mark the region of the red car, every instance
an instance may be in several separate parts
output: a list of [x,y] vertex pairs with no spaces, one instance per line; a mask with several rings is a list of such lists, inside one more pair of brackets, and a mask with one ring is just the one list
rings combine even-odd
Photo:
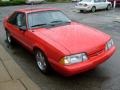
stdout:
[[18,10],[14,12],[11,16],[5,18],[4,21],[4,26],[6,31],[6,35],[8,43],[12,43],[13,39],[18,41],[19,42],[26,48],[33,53],[34,53],[37,64],[40,70],[45,74],[49,72],[51,67],[55,70],[61,74],[65,76],[69,76],[77,74],[94,68],[105,61],[114,53],[115,49],[115,47],[113,41],[110,36],[100,31],[90,27],[81,24],[77,22],[72,21],[59,10],[57,9],[24,9],[22,10]]

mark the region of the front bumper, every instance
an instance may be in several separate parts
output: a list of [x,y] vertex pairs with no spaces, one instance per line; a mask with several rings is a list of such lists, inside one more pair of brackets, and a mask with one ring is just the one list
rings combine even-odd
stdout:
[[108,58],[112,56],[112,55],[115,51],[116,48],[114,47],[116,46],[112,47],[109,51],[105,51],[105,52],[95,57],[90,59],[85,62],[75,64],[67,66],[66,66],[59,64],[58,63],[53,65],[52,63],[52,65],[55,70],[64,76],[71,76],[79,73],[84,72],[96,67],[97,66],[108,59]]
[[89,6],[83,7],[85,6],[75,6],[75,9],[80,10],[90,11],[91,9],[91,7]]

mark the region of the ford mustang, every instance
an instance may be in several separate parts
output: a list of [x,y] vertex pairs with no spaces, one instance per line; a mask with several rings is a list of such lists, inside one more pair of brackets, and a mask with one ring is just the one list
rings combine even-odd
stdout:
[[70,76],[84,72],[94,68],[108,59],[115,51],[115,46],[111,37],[107,34],[88,26],[86,26],[77,22],[71,21],[63,12],[58,9],[48,8],[49,9],[45,9],[41,8],[43,9],[23,9],[17,10],[11,15],[7,17],[5,17],[3,22],[6,33],[6,39],[9,44],[12,44],[13,40],[15,40],[20,43],[27,49],[35,55],[35,59],[38,66],[41,72],[45,73],[43,74],[47,74],[50,72],[51,68],[63,75],[66,76]]

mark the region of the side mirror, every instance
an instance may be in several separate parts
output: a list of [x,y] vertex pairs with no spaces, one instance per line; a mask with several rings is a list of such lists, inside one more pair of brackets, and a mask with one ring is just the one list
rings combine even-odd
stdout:
[[27,30],[26,26],[22,26],[18,28],[22,31],[26,31]]

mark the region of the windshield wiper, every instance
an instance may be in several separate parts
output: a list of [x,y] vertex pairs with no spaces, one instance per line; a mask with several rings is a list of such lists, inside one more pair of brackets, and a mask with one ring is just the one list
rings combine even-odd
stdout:
[[58,24],[61,23],[59,24],[64,23],[70,23],[70,21],[62,21],[58,20],[50,22],[51,23],[57,24],[56,23]]
[[56,21],[49,22],[52,23],[59,23],[64,22],[60,20],[56,20]]
[[37,24],[30,27],[32,27],[43,26],[49,25],[47,24]]

